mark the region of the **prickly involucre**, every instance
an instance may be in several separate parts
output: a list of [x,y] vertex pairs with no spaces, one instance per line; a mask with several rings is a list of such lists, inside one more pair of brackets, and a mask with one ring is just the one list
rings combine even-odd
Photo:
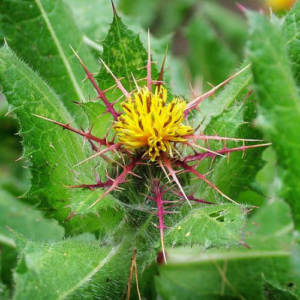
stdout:
[[[146,84],[138,86],[135,77],[136,91],[127,91],[120,81],[102,60],[104,66],[115,81],[117,87],[122,93],[125,98],[121,105],[123,112],[118,112],[115,108],[116,102],[109,102],[105,92],[97,83],[93,75],[87,68],[77,54],[75,53],[83,67],[84,71],[94,87],[100,99],[106,107],[105,113],[110,113],[114,120],[112,127],[116,133],[112,139],[108,140],[108,134],[103,137],[98,137],[92,134],[92,127],[87,133],[72,127],[68,124],[63,124],[38,115],[38,117],[54,123],[81,136],[90,143],[95,154],[76,165],[82,164],[89,160],[100,156],[105,159],[108,153],[117,154],[122,160],[118,162],[113,159],[121,168],[121,172],[117,171],[113,179],[107,171],[107,179],[103,182],[98,179],[96,184],[82,184],[71,187],[76,188],[86,188],[91,189],[102,188],[106,189],[100,197],[90,207],[94,206],[111,192],[118,191],[121,185],[125,184],[130,176],[146,179],[146,175],[140,172],[139,165],[153,165],[161,167],[161,175],[155,178],[148,178],[150,183],[149,194],[145,196],[156,205],[157,226],[161,236],[161,244],[166,262],[166,257],[164,247],[164,230],[166,230],[164,215],[173,214],[174,207],[178,207],[185,200],[192,208],[192,203],[198,203],[213,204],[202,199],[195,198],[193,194],[187,194],[178,177],[179,173],[189,173],[197,179],[203,181],[223,197],[232,202],[237,203],[225,194],[215,185],[207,179],[206,174],[201,174],[197,168],[200,163],[207,157],[228,156],[232,153],[258,147],[266,146],[270,144],[245,145],[245,142],[253,142],[258,140],[250,140],[226,137],[205,135],[201,132],[197,134],[193,128],[187,124],[188,115],[199,106],[202,101],[210,96],[219,88],[244,71],[248,66],[235,74],[205,94],[192,100],[188,104],[182,98],[175,98],[168,103],[166,89],[163,84],[164,61],[158,79],[152,79],[151,69],[150,40],[149,40],[147,70],[147,76],[144,80]],[[214,151],[204,145],[210,140],[216,140],[224,143],[223,149]],[[225,143],[228,141],[243,142],[242,146],[234,148],[227,148]],[[185,147],[189,147],[194,151],[187,154],[183,151]],[[167,193],[172,195],[173,200],[166,200]],[[77,214],[72,211],[69,218],[73,218]],[[163,180],[164,175],[168,180]]]

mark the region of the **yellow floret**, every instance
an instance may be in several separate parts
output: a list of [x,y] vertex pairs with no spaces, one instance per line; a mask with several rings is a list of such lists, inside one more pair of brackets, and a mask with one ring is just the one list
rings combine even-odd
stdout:
[[266,3],[268,7],[270,7],[276,12],[290,9],[296,1],[294,0],[267,0]]
[[181,124],[184,120],[184,112],[186,108],[186,101],[175,97],[171,102],[167,104],[167,90],[162,86],[156,89],[154,94],[149,91],[146,87],[142,88],[126,101],[121,104],[124,112],[118,119],[114,126],[117,132],[119,140],[126,148],[133,149],[148,147],[147,152],[153,162],[162,152],[168,152],[172,157],[172,152],[174,142],[185,142],[187,139],[183,137],[194,133],[192,127]]

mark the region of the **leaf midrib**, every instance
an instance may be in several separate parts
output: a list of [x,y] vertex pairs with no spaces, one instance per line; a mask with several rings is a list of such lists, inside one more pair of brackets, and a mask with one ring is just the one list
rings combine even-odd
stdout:
[[16,246],[16,245],[13,239],[1,234],[0,235],[0,243],[3,244],[4,244],[13,248],[17,247]]
[[85,284],[90,281],[90,280],[104,265],[108,263],[110,259],[114,257],[115,254],[117,254],[119,249],[120,249],[124,242],[121,243],[115,247],[114,246],[111,250],[103,260],[86,276],[75,285],[71,288],[60,295],[56,300],[62,300],[69,296],[78,289]]
[[132,87],[130,79],[130,75],[128,70],[128,66],[126,57],[123,45],[121,41],[122,39],[120,31],[120,29],[117,17],[116,17],[117,31],[120,42],[119,44],[123,54],[124,64],[125,64],[126,74],[128,82],[130,89],[131,91],[132,89]]
[[[14,64],[14,65],[10,67],[14,67],[19,73],[23,75],[23,78],[27,79],[36,89],[44,98],[48,105],[53,108],[53,111],[59,116],[63,119],[67,119],[68,117],[70,120],[70,117],[67,112],[67,114],[62,114],[62,111],[57,109],[57,108],[49,98],[49,95],[48,95],[41,89],[39,85],[36,81],[32,80],[32,78],[22,71],[21,68],[20,68]],[[78,141],[75,145],[74,140],[73,138],[71,141],[70,139],[70,144],[74,147],[76,144],[76,148],[74,148],[74,150],[76,149],[76,151],[81,149]],[[57,97],[57,95],[52,91],[54,95],[52,95]],[[9,47],[8,50],[10,50]],[[40,0],[36,0],[38,1]]]
[[[236,235],[235,235],[224,225],[218,221],[208,215],[210,214],[206,212],[204,212],[202,208],[200,208],[196,210],[191,210],[191,212],[178,222],[177,222],[175,226],[172,227],[176,228],[167,233],[167,235],[172,233],[181,223],[190,218],[191,215],[199,212],[200,210],[201,214],[200,218],[205,218],[207,221],[204,227],[203,228],[209,223],[207,222],[213,222],[228,234],[228,236],[238,241],[241,239]],[[190,230],[191,230],[193,226],[192,226]],[[225,207],[221,208],[224,209],[224,208]]]
[[40,0],[35,0],[36,3],[41,13],[41,15],[45,22],[52,38],[62,60],[73,85],[77,94],[78,94],[80,100],[84,101],[85,100],[84,95],[80,87],[74,74],[71,66],[57,37],[52,25]]
[[[234,251],[226,253],[204,254],[196,258],[190,258],[190,259],[185,256],[182,256],[173,254],[169,261],[168,267],[171,267],[179,265],[182,266],[186,266],[191,265],[195,263],[201,264],[202,263],[208,263],[218,261],[226,261],[241,260],[245,260],[261,258],[269,258],[284,257],[288,257],[292,254],[288,251],[278,250],[265,250],[251,251],[247,252],[236,252]],[[189,260],[187,263],[187,259]]]

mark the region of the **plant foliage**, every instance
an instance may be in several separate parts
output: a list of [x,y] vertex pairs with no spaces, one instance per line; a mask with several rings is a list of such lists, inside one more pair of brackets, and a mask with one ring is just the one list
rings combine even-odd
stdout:
[[[258,299],[300,299],[299,245],[293,231],[299,230],[300,167],[299,158],[300,100],[298,92],[299,82],[299,30],[300,2],[296,4],[285,18],[269,17],[247,10],[249,33],[245,58],[241,57],[246,39],[246,25],[242,18],[222,7],[207,2],[196,8],[194,0],[188,3],[176,2],[172,7],[173,20],[164,10],[169,5],[163,4],[161,14],[165,13],[158,36],[178,27],[184,10],[193,6],[196,11],[190,18],[183,33],[189,43],[191,55],[180,63],[172,54],[165,55],[165,41],[138,32],[137,20],[131,19],[129,28],[114,6],[103,4],[98,12],[98,1],[90,1],[36,0],[23,1],[0,0],[0,36],[4,39],[0,51],[0,85],[9,107],[7,112],[18,121],[12,131],[18,126],[22,145],[22,164],[29,168],[31,184],[27,191],[21,183],[21,168],[16,164],[17,174],[4,175],[0,167],[0,299],[141,299],[141,295],[146,299]],[[167,154],[155,143],[159,154],[151,160],[148,149],[128,150],[114,133],[116,121],[122,124],[130,98],[145,90],[146,98],[162,91],[162,83],[169,95],[163,107],[168,107],[175,96],[188,102],[180,115],[187,128],[193,128],[191,134],[173,134],[176,143],[168,148],[172,155]],[[185,71],[188,65],[191,70],[196,90],[186,91],[187,84],[180,82],[174,87],[174,78],[188,81]],[[203,85],[206,92],[199,97],[197,87],[200,77],[217,86]],[[131,10],[136,11],[142,4],[153,10],[157,4],[133,1]],[[6,106],[0,107],[0,124],[5,124]],[[117,6],[128,12],[127,1],[116,1]],[[144,14],[143,26],[152,20],[152,16]],[[10,134],[0,133],[7,146]],[[100,18],[101,14],[112,22],[108,25]],[[0,149],[1,158],[10,150]],[[171,64],[169,73],[166,64]]]

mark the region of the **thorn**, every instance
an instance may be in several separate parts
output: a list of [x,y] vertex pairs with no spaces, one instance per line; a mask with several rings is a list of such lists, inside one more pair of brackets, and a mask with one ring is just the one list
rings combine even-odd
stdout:
[[113,144],[97,153],[82,161],[75,165],[74,168],[92,159],[102,155],[103,154],[109,151],[110,151],[118,149],[121,145],[121,143],[116,143],[118,144]]
[[73,46],[69,45],[71,49],[81,64],[88,78],[92,84],[98,95],[98,99],[99,97],[105,105],[107,109],[107,110],[113,117],[116,121],[118,119],[119,113],[117,113],[113,107],[113,106],[108,100],[105,95],[105,94],[100,88],[96,82],[92,73],[88,71],[87,67],[86,67],[81,59],[77,53],[72,47]]
[[190,207],[192,207],[192,206],[183,189],[176,175],[176,173],[173,169],[171,163],[171,161],[165,157],[164,158],[164,162],[165,166],[168,170],[173,179],[179,188],[182,193],[184,197],[187,201]]
[[215,185],[207,179],[206,178],[206,177],[194,169],[195,168],[188,165],[184,162],[179,161],[178,164],[193,174],[197,177],[205,182],[212,188],[225,198],[230,201],[236,204],[237,205],[241,205],[229,197],[224,193]]
[[150,31],[148,28],[148,52],[147,69],[147,86],[149,91],[151,92],[152,90],[152,77],[151,73],[152,69],[151,62],[151,52],[150,35]]
[[45,117],[34,114],[31,114],[34,116],[47,121],[55,124],[60,126],[64,129],[66,129],[80,135],[85,138],[92,140],[102,145],[107,145],[106,141],[97,137],[79,130],[68,125],[71,123],[64,124],[50,119]]
[[121,82],[113,73],[110,69],[100,57],[101,64],[102,63],[107,70],[113,78],[115,81],[118,87],[128,100],[129,97],[130,99],[130,93],[128,93],[126,89],[124,87]]
[[204,177],[206,177],[214,171],[213,169],[203,174]]
[[69,221],[71,219],[75,216],[76,216],[76,213],[75,212],[71,212],[71,214],[63,221],[65,222]]
[[142,156],[137,156],[137,158],[130,163],[123,171],[114,181],[110,188],[103,193],[96,201],[92,203],[89,207],[90,208],[94,206],[112,191],[119,187],[119,184],[123,183],[127,176],[132,170],[136,165],[136,163],[141,157]]
[[251,249],[251,247],[244,242],[239,243],[246,248],[249,249]]
[[111,0],[111,3],[114,15],[117,15],[117,13],[113,0]]
[[10,115],[11,113],[11,111],[8,111],[4,116],[6,117]]
[[[228,153],[231,153],[239,151],[244,151],[250,149],[262,147],[266,147],[272,145],[271,143],[266,143],[262,144],[252,145],[249,146],[239,147],[228,149],[224,149],[217,151],[220,154],[228,155]],[[206,152],[207,153],[197,153],[193,155],[189,155],[184,158],[183,162],[188,163],[186,162],[196,161],[200,161],[205,158],[207,157],[211,157],[214,159],[216,156],[214,154]]]
[[224,155],[217,152],[211,150],[207,148],[201,146],[197,144],[190,143],[188,142],[187,144],[193,147],[195,147],[200,149],[214,154],[222,157],[226,157]]
[[170,183],[172,183],[171,179],[170,178],[165,169],[164,165],[163,165],[161,160],[159,157],[158,162],[165,175]]
[[217,90],[236,77],[246,70],[246,69],[250,67],[250,64],[247,65],[247,66],[236,73],[218,85],[209,91],[202,95],[196,98],[187,104],[186,110],[185,111],[189,113],[190,112],[194,109],[204,100],[210,96]]
[[140,91],[140,89],[136,80],[132,72],[131,73],[132,77],[136,87],[137,91]]
[[24,156],[23,155],[21,156],[14,161],[17,162],[23,159]]
[[168,48],[169,46],[167,45],[163,60],[159,76],[158,80],[158,84],[157,85],[159,91],[160,87],[162,84],[164,71],[166,59],[167,58]]
[[131,171],[128,173],[138,178],[142,179],[142,177],[136,174]]
[[264,140],[258,139],[247,139],[237,138],[223,137],[219,136],[214,130],[215,134],[215,136],[205,135],[201,134],[191,135],[184,136],[184,138],[190,139],[203,140],[218,140],[223,141],[221,140],[227,141],[231,141],[240,142],[238,141],[245,142],[261,142]]
[[236,3],[237,8],[243,13],[246,13],[247,10],[246,7],[239,3]]

